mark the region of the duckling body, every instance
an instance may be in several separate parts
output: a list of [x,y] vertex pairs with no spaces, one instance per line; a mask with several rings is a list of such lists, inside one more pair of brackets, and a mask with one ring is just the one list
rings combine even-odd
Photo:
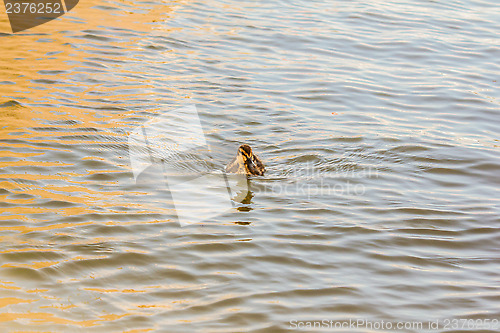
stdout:
[[233,173],[252,175],[264,175],[265,170],[266,171],[264,166],[260,159],[253,153],[251,148],[248,144],[244,144],[239,147],[236,157],[226,166],[226,172]]

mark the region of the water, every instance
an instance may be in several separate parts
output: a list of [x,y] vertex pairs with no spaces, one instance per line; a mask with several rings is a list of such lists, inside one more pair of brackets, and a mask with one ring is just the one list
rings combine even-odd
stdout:
[[[344,332],[498,331],[499,327],[484,324],[499,319],[500,180],[499,105],[500,12],[495,1],[296,1],[121,2],[85,0],[65,17],[12,36],[6,16],[1,19],[0,182],[0,325],[2,331],[183,332],[257,332],[314,331],[312,321],[325,319],[341,324],[349,320],[371,322],[372,326],[323,330]],[[148,168],[136,184],[129,158],[128,133],[156,117],[186,105],[196,105],[211,152],[210,160],[189,166],[189,161],[180,170],[214,172],[232,158],[241,142],[251,144],[267,166],[266,176],[249,179],[250,193],[231,209],[207,220],[181,227],[161,169]],[[206,202],[193,202],[193,210],[206,206]],[[395,325],[380,328],[381,321]]]

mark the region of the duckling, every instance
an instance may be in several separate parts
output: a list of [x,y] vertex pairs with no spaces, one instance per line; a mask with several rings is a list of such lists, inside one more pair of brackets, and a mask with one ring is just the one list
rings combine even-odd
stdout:
[[252,175],[264,175],[265,170],[266,171],[264,166],[260,159],[253,153],[251,147],[246,144],[242,144],[238,149],[237,156],[226,167],[226,172],[243,174]]

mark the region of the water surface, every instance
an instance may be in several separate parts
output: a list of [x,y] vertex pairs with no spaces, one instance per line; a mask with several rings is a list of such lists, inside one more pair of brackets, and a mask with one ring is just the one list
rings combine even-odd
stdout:
[[[439,331],[460,331],[445,322],[457,319],[500,319],[499,303],[500,193],[499,48],[500,12],[495,1],[206,1],[136,2],[85,0],[63,17],[25,32],[11,34],[7,18],[1,16],[0,109],[0,321],[1,331],[190,332],[271,332],[294,331],[293,321],[365,319],[374,322],[427,322],[439,320]],[[170,191],[159,170],[149,168],[136,183],[130,163],[127,135],[142,124],[185,105],[196,105],[212,156],[206,163],[182,167],[191,172],[214,172],[232,158],[239,144],[250,143],[266,163],[267,175],[250,179],[250,193],[232,209],[204,222],[180,227]],[[366,328],[345,331],[369,332],[378,330]],[[399,331],[422,332],[416,327]],[[476,326],[462,330],[480,332]],[[193,210],[204,203],[193,202]]]

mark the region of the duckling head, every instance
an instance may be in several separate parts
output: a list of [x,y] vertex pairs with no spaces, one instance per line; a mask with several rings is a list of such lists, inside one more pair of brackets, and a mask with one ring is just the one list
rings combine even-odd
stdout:
[[246,144],[242,144],[238,150],[238,154],[244,163],[247,174],[258,175],[264,175],[265,169],[261,161],[254,155],[250,146]]

